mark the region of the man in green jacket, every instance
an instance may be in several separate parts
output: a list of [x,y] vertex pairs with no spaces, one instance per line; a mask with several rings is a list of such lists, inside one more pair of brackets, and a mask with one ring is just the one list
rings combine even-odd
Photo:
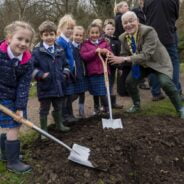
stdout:
[[139,24],[138,18],[134,12],[129,11],[122,16],[122,22],[125,32],[119,36],[122,45],[121,48],[121,56],[114,56],[112,53],[109,57],[109,62],[113,64],[119,64],[128,62],[132,63],[132,68],[127,78],[126,83],[127,90],[133,101],[133,106],[126,112],[136,112],[140,111],[140,97],[138,89],[138,85],[143,78],[147,76],[151,73],[157,74],[161,86],[170,99],[176,110],[181,118],[184,119],[184,107],[182,107],[181,99],[179,93],[174,84],[172,80],[173,69],[171,61],[167,51],[160,41],[156,32],[152,27]]

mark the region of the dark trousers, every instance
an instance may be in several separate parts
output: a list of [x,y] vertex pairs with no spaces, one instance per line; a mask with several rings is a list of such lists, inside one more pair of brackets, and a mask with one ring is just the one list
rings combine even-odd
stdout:
[[[181,89],[180,80],[179,82],[180,66],[179,56],[178,54],[177,43],[172,43],[174,44],[170,44],[164,45],[171,59],[171,60],[173,67],[173,75],[172,79],[178,91],[180,92],[182,91]],[[161,86],[157,77],[155,74],[151,74],[149,77],[149,81],[150,81],[152,95],[155,96],[159,95],[161,92]]]
[[179,111],[181,109],[182,105],[180,96],[178,91],[175,85],[171,79],[166,75],[162,73],[157,72],[150,68],[145,68],[141,67],[141,78],[137,79],[135,79],[132,77],[132,73],[131,71],[127,77],[126,84],[126,85],[128,92],[132,99],[134,105],[139,105],[140,103],[140,97],[138,87],[138,85],[143,78],[147,76],[151,73],[154,73],[158,78],[158,80],[162,88],[168,96],[170,99],[176,110],[177,111]]
[[130,73],[131,67],[132,66],[123,66],[121,71],[121,69],[119,69],[117,76],[117,91],[120,96],[128,96],[128,94],[125,83],[126,83],[126,79],[129,73]]
[[49,113],[49,111],[52,103],[54,110],[55,111],[57,112],[62,110],[62,107],[63,97],[50,97],[52,98],[47,98],[39,100],[40,102],[40,116],[47,116]]

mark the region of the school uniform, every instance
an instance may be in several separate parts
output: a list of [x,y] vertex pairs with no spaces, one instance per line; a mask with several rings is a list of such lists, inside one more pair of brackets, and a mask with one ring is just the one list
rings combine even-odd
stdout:
[[[69,131],[69,128],[64,126],[62,122],[63,121],[62,110],[62,106],[64,94],[64,84],[68,77],[69,79],[70,70],[69,72],[68,64],[66,60],[63,48],[62,48],[56,44],[50,46],[43,42],[41,42],[34,48],[33,53],[33,57],[34,67],[33,76],[37,81],[37,92],[38,98],[40,102],[40,120],[41,128],[47,131],[47,116],[49,112],[51,103],[52,103],[54,110],[52,113],[57,128],[62,131]],[[50,73],[47,77],[43,79],[44,72],[45,73]]]
[[[19,110],[24,112],[24,116],[25,118],[25,113],[26,111],[29,93],[29,90],[31,79],[32,70],[31,55],[29,51],[26,51],[18,57],[13,55],[7,42],[5,41],[4,41],[0,43],[0,103],[5,106],[11,110],[15,112],[15,111]],[[22,124],[15,122],[10,116],[3,114],[5,113],[0,112],[0,126],[3,128],[14,128],[19,126]]]
[[75,76],[76,80],[74,84],[74,88],[75,94],[83,93],[84,92],[88,90],[88,84],[86,74],[84,62],[81,57],[80,54],[80,45],[75,42],[72,42],[73,46],[73,54],[75,61],[76,70],[75,71]]

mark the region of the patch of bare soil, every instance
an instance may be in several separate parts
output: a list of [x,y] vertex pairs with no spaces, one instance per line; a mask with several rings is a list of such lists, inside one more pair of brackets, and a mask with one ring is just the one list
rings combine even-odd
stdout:
[[30,163],[33,167],[33,173],[27,183],[62,184],[117,184],[184,184],[184,121],[178,118],[165,116],[161,117],[137,117],[134,115],[121,114],[114,117],[121,117],[125,128],[116,130],[108,129],[102,129],[101,117],[85,119],[72,126],[72,131],[64,134],[56,130],[53,125],[50,127],[49,132],[70,146],[75,143],[85,146],[91,149],[90,159],[107,171],[103,171],[89,168],[76,164],[68,160],[67,158],[69,154],[68,150],[50,140],[43,141],[39,139],[35,141],[32,145],[25,145],[24,149],[29,149],[32,153],[32,159]]

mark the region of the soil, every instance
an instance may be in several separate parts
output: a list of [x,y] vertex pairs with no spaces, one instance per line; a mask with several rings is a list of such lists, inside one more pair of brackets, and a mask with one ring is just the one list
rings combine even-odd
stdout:
[[90,148],[91,151],[89,160],[99,166],[99,169],[94,169],[82,166],[68,160],[69,153],[66,149],[50,140],[37,140],[30,146],[27,145],[32,153],[32,159],[30,162],[34,169],[32,175],[31,179],[28,183],[64,184],[119,184],[184,184],[184,178],[184,121],[178,118],[165,116],[157,117],[141,117],[134,115],[129,116],[125,113],[114,116],[122,119],[124,128],[115,130],[109,129],[103,129],[100,117],[86,119],[79,122],[72,126],[72,131],[64,134],[56,131],[53,125],[49,127],[49,132],[70,146],[74,143]]

